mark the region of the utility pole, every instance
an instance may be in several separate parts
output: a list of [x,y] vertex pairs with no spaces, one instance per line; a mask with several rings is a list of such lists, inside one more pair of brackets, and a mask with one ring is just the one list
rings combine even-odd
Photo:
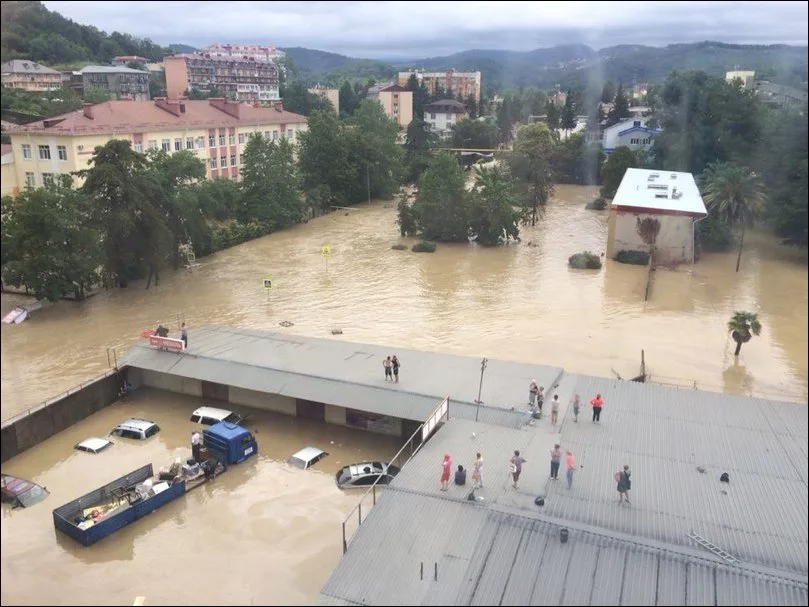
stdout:
[[475,421],[477,422],[479,417],[479,410],[482,403],[481,399],[482,389],[483,376],[487,366],[488,360],[485,356],[481,362],[481,371],[479,389],[478,397],[475,402],[477,404]]
[[370,180],[370,164],[368,161],[366,164],[367,192],[368,198],[368,205],[371,206]]

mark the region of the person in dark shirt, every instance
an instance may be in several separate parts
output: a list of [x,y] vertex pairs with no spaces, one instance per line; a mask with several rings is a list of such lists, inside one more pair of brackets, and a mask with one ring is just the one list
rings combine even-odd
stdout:
[[462,486],[466,484],[466,471],[462,465],[459,465],[456,471],[454,480],[456,485]]

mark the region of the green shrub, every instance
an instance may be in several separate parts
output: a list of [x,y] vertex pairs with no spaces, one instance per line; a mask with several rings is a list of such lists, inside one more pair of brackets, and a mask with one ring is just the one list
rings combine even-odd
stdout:
[[585,252],[578,253],[570,256],[568,262],[570,267],[577,269],[600,269],[602,265],[599,256],[586,250]]
[[704,220],[700,221],[696,224],[696,243],[698,251],[725,251],[732,247],[734,240],[733,234],[731,228],[725,223],[710,213]]
[[436,242],[428,241],[424,240],[412,246],[411,250],[414,252],[426,252],[430,253],[435,252],[436,248]]
[[399,251],[408,249],[407,245],[403,244],[396,244],[392,246],[391,249],[395,250],[399,250]]
[[607,201],[605,197],[599,196],[594,200],[590,202],[585,204],[585,209],[592,210],[604,210],[607,206]]
[[633,250],[621,250],[616,255],[614,259],[618,262],[627,264],[642,265],[647,265],[649,260],[649,253],[643,251]]

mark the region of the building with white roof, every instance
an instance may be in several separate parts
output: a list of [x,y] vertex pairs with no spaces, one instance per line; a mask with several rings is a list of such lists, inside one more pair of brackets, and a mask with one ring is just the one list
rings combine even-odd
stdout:
[[646,218],[656,219],[661,225],[654,244],[654,261],[659,264],[694,263],[694,241],[695,223],[707,216],[707,211],[694,178],[691,173],[629,168],[625,174],[610,207],[608,254],[613,258],[620,250],[636,250],[649,252],[650,248],[642,239],[638,231],[639,224]]

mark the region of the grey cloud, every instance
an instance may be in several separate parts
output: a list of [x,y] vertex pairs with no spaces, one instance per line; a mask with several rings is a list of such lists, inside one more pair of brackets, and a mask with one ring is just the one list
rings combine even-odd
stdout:
[[166,44],[177,41],[201,47],[214,42],[252,42],[285,46],[302,46],[362,57],[421,57],[441,55],[474,48],[493,48],[523,51],[560,44],[582,43],[598,48],[620,44],[661,45],[705,40],[762,44],[778,43],[806,45],[807,41],[807,2],[796,2],[452,2],[201,2],[44,2],[49,7],[78,22],[109,31],[118,30]]

